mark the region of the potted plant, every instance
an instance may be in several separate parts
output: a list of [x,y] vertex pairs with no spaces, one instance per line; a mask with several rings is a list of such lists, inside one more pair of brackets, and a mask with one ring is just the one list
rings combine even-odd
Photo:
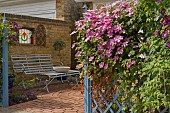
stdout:
[[8,88],[11,89],[13,87],[15,79],[15,75],[8,75]]
[[[55,41],[53,45],[54,49],[54,50],[58,51],[58,54],[60,62],[62,62],[61,57],[62,59],[61,54],[61,50],[63,50],[66,46],[65,40],[64,42],[62,39],[59,39]],[[68,78],[65,76],[63,77],[59,77],[56,79],[61,80],[66,80]]]
[[66,46],[66,44],[63,40],[59,39],[55,41],[53,45],[54,49],[59,52],[58,53],[58,55],[61,63],[61,50],[63,50]]

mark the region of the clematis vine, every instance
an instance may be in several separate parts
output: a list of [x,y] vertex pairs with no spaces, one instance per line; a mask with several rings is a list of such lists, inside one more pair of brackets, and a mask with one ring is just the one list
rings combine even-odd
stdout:
[[[160,34],[160,36],[164,41],[165,39],[165,43],[168,48],[169,48],[169,42],[166,42],[169,40],[170,26],[170,16],[166,15],[166,9],[164,8],[163,7],[160,11],[160,12],[162,16],[162,18],[160,22],[160,26],[161,28],[160,29],[155,31],[155,32],[151,35],[155,37],[159,37]],[[157,0],[158,3],[162,2],[162,0]]]
[[[99,82],[101,88],[105,88],[106,84],[100,84],[101,78],[102,77],[106,79],[103,79],[103,83],[108,83],[109,85],[116,75],[120,75],[121,82],[120,83],[122,90],[128,91],[128,96],[130,96],[131,90],[141,96],[146,90],[142,91],[138,91],[148,76],[144,76],[147,72],[143,74],[143,68],[145,68],[145,64],[149,64],[147,67],[151,67],[149,62],[156,55],[151,51],[164,49],[169,50],[170,48],[170,30],[170,19],[167,13],[167,7],[163,7],[163,4],[168,3],[168,0],[129,0],[122,2],[122,0],[117,0],[109,6],[96,10],[89,11],[83,14],[83,18],[75,23],[77,29],[71,33],[73,34],[77,34],[77,42],[73,46],[77,52],[75,55],[78,62],[82,62],[82,66],[79,66],[82,71],[82,75],[84,75],[84,66],[88,63],[87,70],[87,74],[94,84],[92,85],[95,87],[92,91],[96,89]],[[141,102],[140,106],[145,106],[144,108],[148,107],[143,104],[141,97],[137,97],[139,100],[132,100],[134,106],[136,102]],[[131,83],[135,80],[139,80],[140,86],[138,87],[134,86],[132,90]],[[142,112],[142,107],[139,107],[139,112]],[[161,46],[155,46],[160,42]],[[165,55],[170,53],[162,52]],[[156,58],[154,61],[160,60]],[[145,98],[150,96],[146,95]],[[154,67],[154,65],[149,71]],[[144,103],[147,105],[149,103]],[[106,89],[102,89],[103,91]],[[137,85],[138,83],[134,84]],[[107,74],[110,73],[110,75]]]
[[16,29],[18,29],[23,28],[16,23],[14,21],[12,27]]
[[[80,33],[80,36],[85,37],[83,38],[84,42],[81,46],[86,45],[91,45],[91,43],[95,53],[98,54],[98,58],[93,56],[94,55],[87,55],[89,56],[88,62],[96,62],[100,68],[106,69],[111,68],[110,65],[114,65],[105,63],[110,59],[111,63],[113,63],[119,60],[122,54],[123,56],[125,48],[129,47],[130,41],[129,39],[125,37],[127,32],[125,28],[124,30],[124,25],[125,23],[118,22],[118,20],[124,19],[122,18],[126,18],[130,19],[128,18],[134,15],[133,7],[137,4],[137,0],[133,0],[132,2],[125,2],[121,3],[122,1],[120,0],[115,1],[112,5],[105,7],[103,7],[99,10],[94,10],[84,13],[84,18],[76,22],[75,24],[77,27],[76,31],[74,31],[70,34]],[[75,56],[78,58],[83,58],[83,56],[81,53],[86,53],[88,54],[88,49],[87,52],[83,51],[82,50],[82,46],[81,48],[77,48],[77,52]],[[102,59],[106,59],[106,61],[101,61]],[[75,44],[73,44],[74,48]],[[81,37],[80,40],[82,40]],[[78,46],[78,44],[75,45]],[[122,16],[125,15],[127,16]],[[94,60],[96,59],[97,61]]]

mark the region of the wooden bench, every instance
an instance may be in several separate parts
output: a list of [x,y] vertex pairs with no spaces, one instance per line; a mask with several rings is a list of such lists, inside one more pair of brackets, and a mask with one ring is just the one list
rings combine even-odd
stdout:
[[[48,92],[49,92],[48,86],[54,79],[58,77],[63,78],[61,77],[66,76],[79,75],[79,71],[75,70],[71,70],[66,73],[60,73],[53,70],[52,58],[51,55],[47,54],[34,54],[30,55],[11,55],[11,59],[13,67],[14,74],[15,73],[23,73],[25,75],[29,75],[33,74],[38,75],[44,75],[48,76],[48,79],[45,80],[45,87]],[[22,82],[25,89],[26,88],[25,84],[25,80],[26,76],[23,76],[22,78]],[[60,65],[63,65],[61,64],[63,63],[59,62]],[[76,78],[76,81],[78,84],[77,80]],[[38,76],[37,77],[38,79]]]

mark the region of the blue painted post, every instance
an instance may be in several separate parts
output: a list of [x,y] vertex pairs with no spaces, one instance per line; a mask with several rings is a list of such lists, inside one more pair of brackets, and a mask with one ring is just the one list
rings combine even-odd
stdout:
[[3,25],[4,24],[3,34],[2,45],[2,62],[3,60],[2,65],[2,77],[3,77],[2,81],[3,79],[2,84],[3,82],[2,87],[2,93],[3,91],[2,98],[2,102],[3,106],[7,106],[9,105],[8,90],[8,47],[7,34],[8,36],[7,31],[8,33],[6,26],[6,18],[4,13]]
[[84,69],[85,70],[84,73],[84,97],[85,95],[84,104],[85,102],[84,107],[85,113],[92,113],[92,101],[91,86],[91,82],[88,77],[87,72],[87,70],[88,64],[85,64]]
[[[85,113],[92,113],[92,101],[91,98],[92,100],[91,89],[91,82],[88,77],[87,72],[87,68],[88,66],[87,61],[84,67],[84,97],[85,95],[84,104],[84,109]],[[85,11],[86,13],[88,9],[86,2],[83,7]],[[86,61],[88,58],[89,57],[86,57]]]

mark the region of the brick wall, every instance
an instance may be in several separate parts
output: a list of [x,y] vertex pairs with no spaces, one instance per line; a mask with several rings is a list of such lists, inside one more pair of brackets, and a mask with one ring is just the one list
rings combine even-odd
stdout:
[[69,22],[71,22],[71,24],[74,24],[75,21],[79,20],[79,18],[80,18],[82,14],[82,10],[81,5],[78,4],[78,3],[73,0],[56,0],[56,16],[57,20],[63,20]]
[[[72,32],[75,28],[74,24],[75,22],[75,21],[79,20],[82,15],[82,10],[83,12],[82,5],[82,4],[77,3],[73,0],[56,0],[56,16],[58,20],[64,20],[68,22],[71,26],[71,30]],[[75,59],[75,50],[71,49],[71,61],[72,61],[71,65],[72,63],[71,68],[74,69],[76,67],[77,63]],[[75,39],[76,41],[76,36],[71,36],[71,43],[74,43]]]
[[[58,52],[54,50],[53,45],[53,44],[56,39],[63,39],[66,43],[66,47],[65,49],[61,51],[62,59],[65,65],[70,66],[71,66],[71,39],[70,32],[71,34],[71,29],[69,24],[63,21],[46,19],[39,18],[26,16],[12,15],[7,15],[7,20],[10,20],[11,22],[15,22],[19,24],[20,26],[30,28],[35,28],[40,24],[44,25],[46,29],[46,46],[27,45],[23,45],[19,44],[10,46],[9,50],[10,52],[9,56],[13,54],[51,54],[53,58],[53,62],[55,65],[58,60],[59,62],[59,59]],[[11,66],[11,63],[10,64]]]
[[8,15],[7,19],[9,19],[13,22],[15,22],[22,26],[29,28],[36,28],[39,24],[43,24],[45,26],[47,34],[46,45],[45,47],[41,46],[39,46],[33,45],[35,46],[30,45],[26,46],[22,45],[12,46],[10,48],[10,54],[48,54],[52,54],[53,58],[53,63],[57,62],[59,58],[58,55],[57,57],[58,52],[54,50],[52,46],[55,40],[58,39],[62,38],[66,43],[67,47],[63,50],[61,52],[63,57],[62,58],[65,65],[71,66],[72,69],[74,69],[77,63],[76,64],[75,57],[75,51],[70,48],[72,43],[76,40],[76,36],[70,36],[70,33],[75,29],[74,22],[78,20],[79,20],[82,15],[82,6],[74,1],[75,0],[56,0],[56,20],[53,20],[40,18],[25,16]]

